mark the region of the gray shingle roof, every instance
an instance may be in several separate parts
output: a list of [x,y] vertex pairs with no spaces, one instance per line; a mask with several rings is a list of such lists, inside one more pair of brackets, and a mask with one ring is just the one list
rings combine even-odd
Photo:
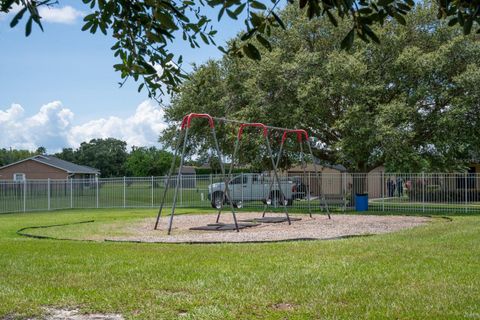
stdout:
[[97,169],[86,166],[78,165],[58,158],[53,156],[47,155],[39,155],[29,158],[29,159],[48,165],[61,169],[69,173],[74,174],[98,174],[101,172]]
[[195,167],[191,166],[183,166],[182,169],[182,174],[196,174],[196,172]]

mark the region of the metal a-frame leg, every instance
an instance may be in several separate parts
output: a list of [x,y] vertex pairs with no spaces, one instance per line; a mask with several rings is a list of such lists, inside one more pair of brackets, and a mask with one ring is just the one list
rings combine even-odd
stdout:
[[[224,193],[227,197],[228,201],[230,204],[232,214],[234,221],[235,227],[237,232],[239,232],[239,228],[238,223],[233,205],[233,203],[228,186],[228,180],[226,176],[225,169],[222,159],[222,156],[219,147],[218,141],[216,137],[215,129],[213,127],[211,130],[220,164],[223,178],[225,186],[224,189]],[[221,209],[223,206],[223,197],[222,199],[222,203],[218,214],[217,215],[217,224],[220,216]],[[231,175],[231,172],[233,164],[233,160],[232,158],[232,163],[230,169],[229,175]]]
[[[282,139],[278,156],[277,155],[276,168],[278,168],[280,160],[282,155],[284,143],[285,140]],[[275,179],[271,179],[269,186],[269,190],[267,194],[268,197],[270,197],[273,188],[274,180]],[[266,202],[264,205],[264,209],[262,215],[262,217],[265,217],[268,206],[268,205]]]
[[[216,223],[219,223],[220,217],[223,207],[223,202],[226,200],[231,203],[233,211],[233,204],[228,185],[228,183],[232,178],[232,174],[234,166],[234,161],[235,161],[238,150],[239,149],[240,141],[239,137],[237,135],[237,138],[234,149],[233,155],[231,161],[232,161],[230,165],[228,176],[225,177],[224,182],[224,187],[222,195],[222,201],[217,213]],[[236,217],[234,217],[234,218],[236,222]]]
[[171,177],[172,176],[175,165],[176,160],[178,153],[178,151],[180,147],[182,134],[183,130],[179,130],[176,135],[176,139],[177,143],[174,152],[174,154],[171,166],[169,170],[168,176],[167,178],[165,187],[160,206],[157,216],[155,225],[154,230],[157,230],[162,211],[165,203],[167,193],[169,188]]
[[325,196],[322,189],[322,181],[320,178],[315,161],[311,147],[311,146],[308,140],[307,143],[309,151],[309,152],[312,158],[314,169],[316,176],[318,182],[320,182],[320,190],[321,200],[323,203],[326,210],[326,213],[329,219],[331,219],[329,208],[325,198]]
[[184,162],[184,156],[185,154],[188,135],[189,127],[187,126],[185,130],[184,139],[181,156],[180,157],[180,163],[176,181],[175,190],[174,194],[173,201],[170,218],[169,220],[168,231],[168,235],[170,235],[172,227],[173,222],[173,218],[176,206],[177,199],[180,182],[181,174]]
[[268,137],[268,135],[265,135],[265,139],[270,158],[272,163],[275,179],[276,179],[278,184],[281,197],[283,199],[283,203],[285,211],[285,214],[287,218],[289,225],[291,225],[291,221],[288,212],[286,204],[286,198],[281,187],[281,183],[277,173],[277,168],[273,155]]

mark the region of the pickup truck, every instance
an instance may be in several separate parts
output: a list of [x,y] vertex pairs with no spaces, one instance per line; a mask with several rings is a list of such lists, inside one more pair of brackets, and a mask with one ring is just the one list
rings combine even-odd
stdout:
[[[278,183],[274,183],[270,192],[269,192],[271,180],[274,178],[260,174],[243,174],[233,177],[228,183],[229,190],[232,202],[235,207],[240,207],[243,201],[260,201],[277,206],[281,205],[281,198],[280,187],[283,192],[287,205],[291,205],[297,191],[296,188],[296,183],[287,178],[281,177],[280,180],[280,186]],[[211,202],[212,208],[220,208],[223,200],[224,205],[227,200],[223,193],[225,189],[225,185],[223,181],[218,183],[214,183],[208,186],[208,198]]]

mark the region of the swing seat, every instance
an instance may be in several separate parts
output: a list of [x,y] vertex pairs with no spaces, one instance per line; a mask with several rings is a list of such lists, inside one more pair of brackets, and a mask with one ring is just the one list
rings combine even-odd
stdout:
[[[281,223],[286,222],[289,220],[285,217],[260,217],[262,218],[258,218],[239,220],[242,222],[249,222],[256,223],[254,222],[263,223]],[[290,221],[298,221],[303,220],[300,218],[290,218]]]
[[[213,231],[227,231],[236,230],[236,228],[235,224],[230,224],[217,223],[213,224],[209,224],[205,226],[202,226],[189,228],[189,230]],[[238,223],[238,229],[243,229],[260,225],[259,223]]]

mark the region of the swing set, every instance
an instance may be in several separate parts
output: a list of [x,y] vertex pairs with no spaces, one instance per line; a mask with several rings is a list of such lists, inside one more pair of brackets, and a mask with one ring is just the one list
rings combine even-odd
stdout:
[[[181,176],[188,139],[188,135],[192,120],[193,118],[207,119],[211,134],[214,143],[213,147],[215,150],[220,166],[222,179],[224,183],[223,198],[218,209],[216,223],[209,225],[209,228],[193,228],[200,230],[236,230],[237,232],[241,229],[258,225],[256,222],[286,222],[290,225],[292,221],[299,220],[290,217],[287,208],[288,202],[281,187],[278,188],[278,193],[273,193],[274,196],[279,196],[285,212],[285,218],[278,217],[272,218],[265,217],[269,205],[272,204],[272,189],[276,183],[279,187],[281,183],[278,173],[278,168],[286,140],[293,134],[297,136],[297,141],[300,147],[300,160],[302,165],[304,176],[306,164],[303,145],[306,144],[312,160],[317,181],[321,181],[320,178],[309,141],[308,133],[304,130],[300,129],[292,129],[269,126],[262,123],[249,123],[223,118],[213,117],[208,114],[191,113],[184,116],[180,125],[180,129],[176,134],[176,145],[174,151],[174,155],[166,182],[162,199],[156,220],[154,229],[157,230],[166,199],[178,155],[180,160],[175,186],[172,205],[168,225],[168,234],[171,234],[174,216],[177,202]],[[265,146],[267,150],[273,169],[273,179],[270,180],[269,187],[268,198],[264,200],[265,206],[261,218],[238,221],[235,210],[234,203],[231,196],[231,191],[228,185],[231,180],[235,162],[245,129],[247,127],[258,129],[263,137]],[[215,121],[226,123],[231,123],[239,125],[233,154],[228,174],[226,174],[225,166],[216,135],[215,125]],[[269,138],[269,130],[274,130],[284,132],[281,139],[280,150],[275,162]],[[234,223],[230,225],[220,223],[220,218],[223,208],[224,203],[229,204]],[[320,184],[320,196],[321,194],[322,212],[324,208],[329,219],[331,218],[328,206],[323,193],[321,183]],[[310,185],[307,186],[306,193],[309,214],[312,218]]]

